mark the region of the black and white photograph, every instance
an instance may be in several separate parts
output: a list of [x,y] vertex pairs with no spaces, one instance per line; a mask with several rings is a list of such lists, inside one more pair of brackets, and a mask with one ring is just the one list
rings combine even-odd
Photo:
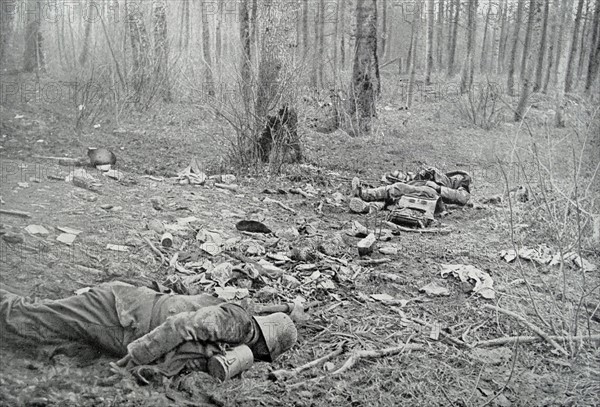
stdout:
[[600,406],[600,0],[0,0],[0,407],[150,406],[223,407],[433,407]]

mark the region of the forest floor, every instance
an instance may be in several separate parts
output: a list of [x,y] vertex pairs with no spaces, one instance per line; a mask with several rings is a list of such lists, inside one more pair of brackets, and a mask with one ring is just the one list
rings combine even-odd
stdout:
[[[50,355],[46,347],[24,348],[3,341],[0,345],[0,405],[59,406],[167,405],[276,406],[484,406],[590,406],[600,404],[600,341],[557,339],[557,347],[544,340],[493,347],[477,344],[495,338],[536,335],[529,327],[489,305],[512,311],[553,336],[599,336],[600,271],[584,271],[566,261],[563,268],[521,259],[508,263],[499,252],[517,247],[536,248],[540,254],[577,250],[592,265],[600,265],[598,231],[585,214],[600,214],[600,181],[589,182],[597,168],[600,146],[598,108],[576,97],[567,100],[565,129],[551,128],[553,101],[550,97],[532,100],[525,125],[512,122],[509,115],[490,130],[481,129],[462,118],[455,99],[420,93],[410,111],[403,110],[396,87],[389,85],[380,103],[375,135],[353,138],[341,131],[322,135],[306,128],[306,106],[299,107],[301,129],[307,157],[306,164],[285,167],[281,175],[237,173],[223,161],[226,127],[199,106],[175,104],[153,108],[150,112],[129,114],[117,124],[105,118],[74,132],[74,107],[40,98],[4,100],[0,108],[0,209],[29,212],[30,218],[1,215],[2,230],[23,240],[2,239],[0,280],[26,296],[55,299],[72,295],[77,289],[113,280],[187,284],[190,277],[161,264],[143,238],[158,244],[158,237],[146,229],[147,221],[155,218],[172,227],[176,244],[162,253],[171,260],[175,253],[198,256],[197,230],[213,230],[243,254],[254,248],[255,260],[300,247],[334,246],[332,255],[309,261],[287,261],[280,266],[286,276],[252,280],[249,292],[256,302],[288,302],[299,296],[320,303],[307,311],[308,321],[298,322],[299,344],[272,364],[258,363],[239,377],[220,383],[201,372],[139,385],[131,378],[114,377],[109,367],[110,358],[102,355],[92,360]],[[474,179],[471,206],[455,207],[433,227],[449,229],[449,234],[394,233],[386,242],[382,216],[350,214],[347,207],[351,178],[357,175],[374,186],[386,171],[416,169],[422,164],[470,171]],[[88,145],[113,149],[126,179],[117,182],[88,169],[101,185],[96,193],[61,180],[73,169],[41,156],[83,157]],[[195,157],[208,175],[235,172],[238,188],[236,192],[207,186],[183,185],[173,178]],[[473,265],[493,278],[496,298],[486,299],[472,292],[473,284],[439,274],[443,264]],[[368,265],[358,255],[351,227],[357,220],[381,238],[371,259],[387,259],[387,263]],[[393,355],[363,359],[340,375],[331,375],[354,351],[381,349],[406,344],[418,346]],[[295,368],[341,347],[342,355],[284,382],[269,379],[270,370]],[[234,225],[242,219],[258,219],[275,231],[299,230],[301,234],[277,233],[279,237],[241,234]],[[60,226],[81,230],[71,247],[56,240]],[[522,203],[507,192],[521,185],[529,188],[529,199]],[[446,295],[428,295],[420,289],[431,283],[445,289]],[[29,225],[43,225],[50,233],[33,236],[24,229]],[[222,253],[208,258],[214,264],[233,260]],[[108,250],[107,244],[127,246],[127,253]],[[294,212],[264,200],[268,197],[282,202]],[[307,196],[288,193],[291,188],[301,188]],[[495,204],[485,200],[498,195],[504,198]],[[576,179],[572,172],[581,163]]]

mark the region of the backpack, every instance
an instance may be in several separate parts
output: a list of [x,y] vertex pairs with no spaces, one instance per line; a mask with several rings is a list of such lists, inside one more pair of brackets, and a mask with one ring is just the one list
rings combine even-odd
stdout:
[[390,213],[387,220],[399,225],[415,228],[423,228],[427,227],[433,222],[435,211],[439,198],[427,198],[408,195],[404,195],[400,199]]

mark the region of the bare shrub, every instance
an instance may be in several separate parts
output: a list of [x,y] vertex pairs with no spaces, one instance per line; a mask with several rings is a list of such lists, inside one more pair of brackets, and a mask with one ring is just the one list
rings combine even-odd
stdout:
[[487,130],[494,128],[502,121],[500,101],[497,86],[489,81],[481,86],[472,86],[467,93],[464,94],[458,99],[457,108],[461,116],[465,119],[477,126]]

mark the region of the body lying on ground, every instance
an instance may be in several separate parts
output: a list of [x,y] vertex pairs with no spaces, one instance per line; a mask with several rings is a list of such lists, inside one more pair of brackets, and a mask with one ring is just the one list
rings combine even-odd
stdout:
[[354,197],[350,202],[351,210],[358,213],[364,213],[369,211],[368,202],[381,202],[388,206],[394,205],[404,196],[411,196],[432,199],[440,199],[435,212],[442,212],[444,208],[443,203],[463,205],[467,204],[470,198],[470,188],[472,180],[469,174],[463,171],[450,172],[445,174],[433,167],[428,167],[415,174],[396,172],[385,177],[394,183],[376,188],[362,188],[358,178],[352,179],[352,192]]
[[130,369],[151,364],[154,369],[165,376],[173,376],[185,369],[206,371],[208,361],[214,354],[222,354],[225,348],[245,344],[251,349],[255,359],[269,362],[293,346],[297,338],[297,331],[292,321],[286,314],[280,313],[262,317],[249,315],[247,311],[240,306],[206,294],[192,296],[160,293],[145,287],[136,287],[122,282],[112,282],[99,285],[82,294],[58,300],[33,301],[29,298],[15,295],[0,285],[0,325],[3,342],[5,335],[14,335],[34,341],[39,344],[60,344],[82,342],[122,358],[116,365]]

